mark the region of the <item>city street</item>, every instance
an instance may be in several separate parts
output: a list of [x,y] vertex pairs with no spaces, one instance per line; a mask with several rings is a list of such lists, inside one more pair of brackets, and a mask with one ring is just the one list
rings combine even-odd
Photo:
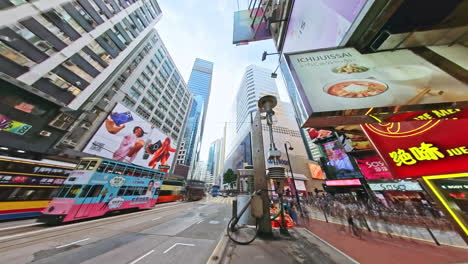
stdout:
[[219,197],[206,201],[187,203],[178,202],[158,205],[155,209],[126,214],[52,227],[36,224],[34,219],[11,222],[0,223],[0,251],[3,263],[111,263],[115,264],[124,263],[205,263],[211,254],[224,230],[230,214],[230,198]]

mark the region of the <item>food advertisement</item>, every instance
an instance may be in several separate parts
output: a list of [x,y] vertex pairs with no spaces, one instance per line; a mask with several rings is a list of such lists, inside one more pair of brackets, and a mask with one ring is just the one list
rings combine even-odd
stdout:
[[368,157],[361,158],[357,158],[356,160],[365,178],[370,180],[377,179],[384,179],[393,178],[390,172],[381,158],[377,156],[366,156]]
[[361,174],[357,168],[355,168],[350,158],[343,148],[339,144],[337,140],[334,140],[323,144],[322,145],[323,150],[326,154],[327,159],[326,166],[327,179],[341,179],[358,178],[362,178]]
[[366,0],[317,0],[313,1],[307,0],[294,0],[293,9],[290,18],[284,44],[283,53],[290,53],[318,49],[340,46],[340,44],[365,5],[369,2],[374,2]]
[[173,161],[176,149],[172,139],[164,134],[158,129],[129,110],[121,104],[117,104],[85,148],[83,152],[111,159],[122,162],[130,163],[141,166],[162,171],[167,172]]
[[468,119],[461,119],[459,120],[439,120],[411,121],[361,125],[363,129],[379,154],[383,159],[395,178],[399,179],[408,178],[416,178],[428,175],[434,175],[455,173],[459,173],[468,171]]
[[6,116],[0,114],[0,131],[6,131],[17,134],[22,135],[26,134],[27,132],[32,126],[18,121],[12,120]]
[[[468,101],[467,85],[459,81],[430,63],[421,57],[408,50],[401,50],[368,54],[362,54],[353,48],[340,49],[287,55],[288,62],[298,85],[298,90],[303,100],[308,101],[308,115],[312,114],[312,118],[322,115],[328,116],[347,115],[354,115],[353,110],[362,109],[362,115],[379,112],[378,107],[397,107],[393,109],[396,113],[401,106],[424,105],[438,103]],[[331,118],[328,122],[333,122]]]

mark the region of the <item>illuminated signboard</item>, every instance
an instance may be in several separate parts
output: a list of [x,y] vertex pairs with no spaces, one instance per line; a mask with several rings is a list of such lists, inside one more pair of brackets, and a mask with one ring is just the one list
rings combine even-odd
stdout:
[[234,13],[233,40],[233,44],[241,45],[246,44],[253,41],[263,40],[271,38],[271,35],[269,31],[267,21],[261,19],[264,15],[264,10],[261,8],[258,9],[248,10],[241,10]]
[[0,131],[5,131],[21,135],[23,135],[33,126],[18,121],[12,120],[6,116],[0,114]]
[[376,191],[390,191],[388,190],[395,191],[422,191],[422,189],[419,183],[418,182],[404,181],[398,181],[396,182],[392,182],[372,183],[368,183],[369,186],[371,190]]
[[435,175],[464,172],[468,171],[468,119],[461,119],[459,120],[443,120],[411,121],[390,123],[372,124],[366,124],[361,126],[392,173],[395,178],[420,177],[428,175]]
[[[463,104],[468,104],[467,85],[451,76],[413,52],[409,50],[401,50],[366,54],[362,54],[354,48],[345,48],[289,54],[285,55],[292,74],[297,84],[297,89],[306,109],[309,118],[304,127],[321,127],[346,124],[386,121],[377,113],[399,113],[425,110],[412,118],[425,119],[442,115],[453,115],[461,111],[460,108],[450,109],[442,109],[443,103],[459,102]],[[349,116],[354,118],[343,119],[342,116]],[[436,109],[440,112],[429,112]]]
[[434,194],[450,215],[454,221],[460,228],[464,234],[465,240],[468,235],[468,173],[460,173],[460,174],[428,176],[423,177],[424,180]]
[[151,124],[126,108],[122,104],[117,104],[85,148],[83,152],[112,159],[123,162],[130,163],[149,168],[156,169],[167,172],[171,165],[176,151],[173,140]]
[[367,156],[369,157],[365,157],[357,159],[356,160],[361,170],[361,171],[366,179],[376,179],[389,178],[393,178],[390,172],[381,158],[377,156]]
[[344,180],[326,180],[325,182],[327,186],[353,186],[362,185],[359,179],[346,179]]
[[323,180],[325,179],[325,175],[320,165],[310,162],[309,161],[308,166],[312,176],[312,178],[317,179]]

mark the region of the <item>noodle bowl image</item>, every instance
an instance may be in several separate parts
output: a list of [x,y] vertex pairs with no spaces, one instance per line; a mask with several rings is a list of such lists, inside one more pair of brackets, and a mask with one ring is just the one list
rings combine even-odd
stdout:
[[388,90],[388,86],[384,83],[379,81],[367,79],[351,79],[347,80],[343,80],[329,84],[324,87],[324,92],[330,95],[338,97],[351,98],[361,98],[370,97],[382,94]]

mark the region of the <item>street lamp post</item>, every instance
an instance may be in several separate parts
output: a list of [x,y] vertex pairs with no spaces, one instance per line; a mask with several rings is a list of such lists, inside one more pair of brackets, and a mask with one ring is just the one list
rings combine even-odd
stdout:
[[289,156],[287,144],[288,142],[290,146],[289,149],[289,150],[293,150],[294,149],[291,145],[291,143],[287,141],[287,142],[284,143],[284,145],[287,157],[290,170],[295,194],[299,210],[301,214],[301,216],[304,216],[300,202],[300,200],[295,182],[295,180],[291,163]]

